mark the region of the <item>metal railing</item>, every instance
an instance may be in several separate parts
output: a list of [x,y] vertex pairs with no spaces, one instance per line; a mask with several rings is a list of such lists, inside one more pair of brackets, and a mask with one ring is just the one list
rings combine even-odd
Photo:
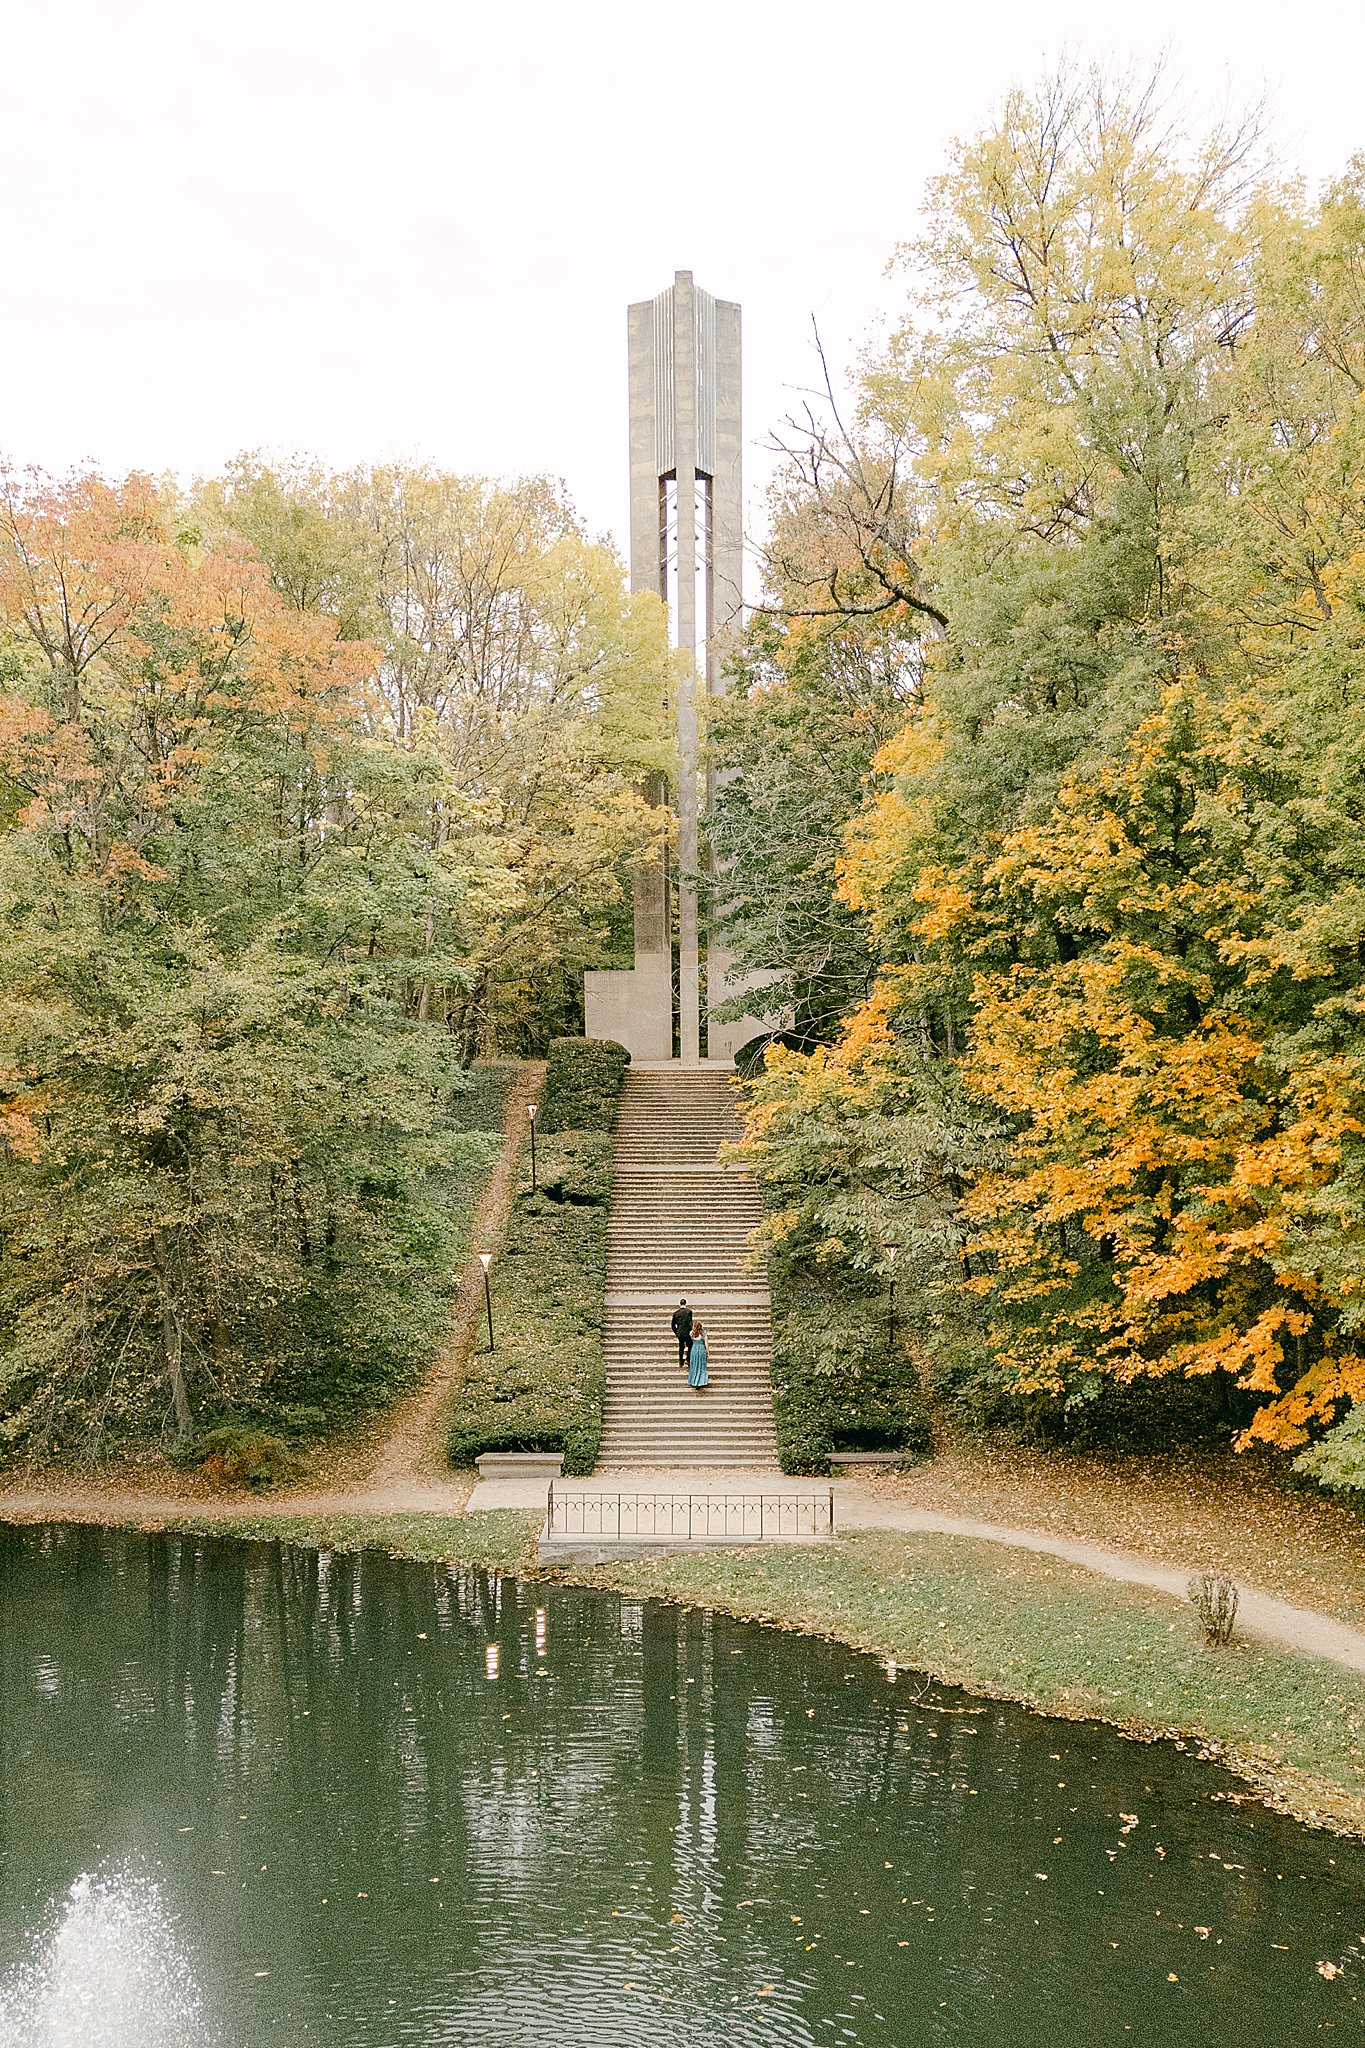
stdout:
[[557,1492],[551,1481],[547,1507],[547,1535],[620,1539],[757,1541],[820,1537],[834,1534],[834,1494],[737,1494]]

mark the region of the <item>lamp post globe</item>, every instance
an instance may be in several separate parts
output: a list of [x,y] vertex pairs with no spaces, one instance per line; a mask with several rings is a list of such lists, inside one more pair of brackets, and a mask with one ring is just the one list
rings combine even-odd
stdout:
[[491,1299],[490,1270],[494,1254],[490,1251],[482,1251],[478,1255],[483,1270],[488,1337],[488,1347],[491,1353],[495,1347]]

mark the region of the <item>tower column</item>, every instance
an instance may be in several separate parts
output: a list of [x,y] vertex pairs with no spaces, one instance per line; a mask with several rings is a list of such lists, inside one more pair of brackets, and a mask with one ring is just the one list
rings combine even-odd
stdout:
[[679,273],[672,292],[673,352],[673,461],[676,550],[676,581],[673,596],[677,645],[683,656],[678,686],[677,728],[679,752],[678,835],[679,1053],[684,1063],[700,1059],[700,972],[697,876],[699,857],[698,744],[696,701],[698,634],[698,573],[696,511],[699,378],[696,295],[690,273]]

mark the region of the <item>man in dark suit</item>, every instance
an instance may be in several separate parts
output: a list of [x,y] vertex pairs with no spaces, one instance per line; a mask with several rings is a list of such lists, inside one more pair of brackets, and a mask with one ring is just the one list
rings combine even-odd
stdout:
[[693,1313],[684,1296],[671,1317],[671,1326],[679,1347],[679,1363],[683,1370],[688,1369],[693,1323]]

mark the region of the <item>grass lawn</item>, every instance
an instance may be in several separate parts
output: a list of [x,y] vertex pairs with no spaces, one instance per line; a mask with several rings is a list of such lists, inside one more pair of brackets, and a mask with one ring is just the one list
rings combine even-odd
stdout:
[[864,1477],[864,1484],[887,1501],[1050,1532],[1134,1551],[1163,1565],[1186,1570],[1215,1565],[1243,1583],[1365,1629],[1365,1504],[1355,1505],[1289,1479],[1283,1455],[1189,1450],[1105,1457],[1077,1450],[1028,1448],[1003,1437],[957,1440],[942,1432],[934,1458],[909,1472]]

